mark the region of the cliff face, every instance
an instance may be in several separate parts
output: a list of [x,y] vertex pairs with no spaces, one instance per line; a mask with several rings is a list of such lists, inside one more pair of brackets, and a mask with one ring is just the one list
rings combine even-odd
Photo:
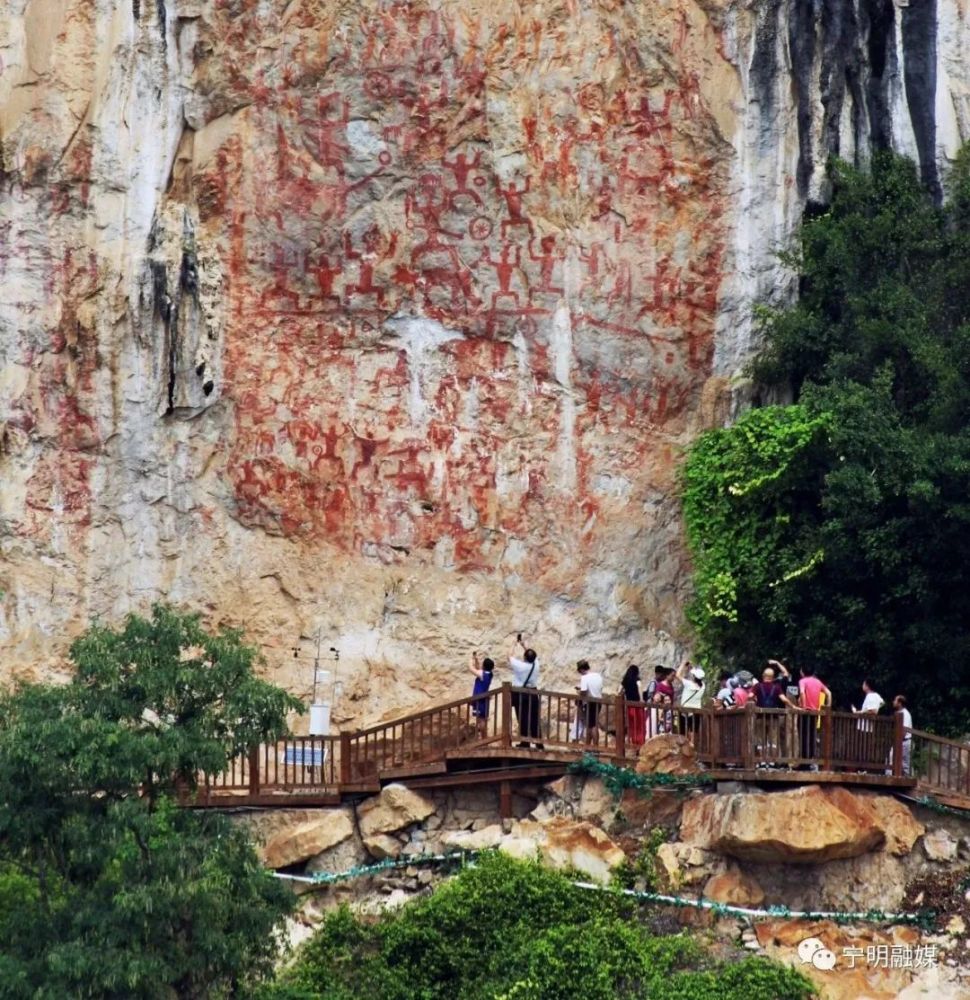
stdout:
[[55,669],[70,637],[94,614],[111,618],[161,597],[203,608],[211,621],[241,624],[263,647],[273,676],[302,693],[308,685],[308,634],[340,648],[344,694],[336,718],[357,718],[467,687],[459,668],[470,646],[495,654],[519,628],[530,633],[551,669],[545,682],[566,682],[569,659],[590,654],[617,676],[627,661],[679,653],[686,565],[672,490],[680,446],[731,412],[733,377],[751,350],[750,303],[791,291],[773,256],[809,200],[825,200],[823,165],[830,151],[852,158],[889,144],[919,158],[924,177],[939,192],[947,158],[970,132],[967,0],[770,0],[766,2],[513,0],[10,0],[0,26],[0,635],[5,673]]

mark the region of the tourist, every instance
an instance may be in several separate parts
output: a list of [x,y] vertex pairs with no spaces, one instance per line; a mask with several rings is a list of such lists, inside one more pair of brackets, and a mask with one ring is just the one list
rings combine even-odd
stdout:
[[[869,769],[867,765],[873,760],[880,761],[885,758],[885,750],[879,744],[877,738],[876,727],[872,721],[864,719],[857,722],[857,728],[861,738],[858,740],[859,750],[859,760],[855,763],[863,765],[858,772],[863,773]],[[867,677],[862,681],[862,689],[864,696],[861,708],[857,709],[855,705],[851,706],[854,714],[872,717],[878,715],[885,703],[883,698],[876,691],[871,679]]]
[[773,667],[777,667],[780,673],[786,680],[790,679],[790,673],[783,664],[776,660],[769,660],[768,665],[762,673],[762,680],[755,685],[753,689],[756,704],[759,708],[770,709],[779,709],[784,705],[792,708],[796,707],[786,695],[784,683],[776,679],[776,673]]
[[661,733],[670,732],[672,728],[672,713],[671,708],[673,704],[675,692],[671,679],[674,672],[673,668],[659,667],[657,669],[659,678],[656,683],[653,698],[653,703],[662,707],[658,715],[656,731]]
[[818,771],[818,764],[813,760],[817,755],[817,737],[820,726],[820,716],[814,713],[820,713],[824,704],[831,705],[832,697],[831,692],[824,683],[815,676],[815,668],[803,666],[800,670],[799,689],[799,705],[804,712],[813,713],[800,719],[801,733],[801,751],[803,758],[813,761],[809,768],[814,771]]
[[[912,742],[912,716],[906,705],[906,697],[900,694],[893,698],[893,707],[895,715],[900,717],[903,730],[902,751],[902,768],[901,772],[903,776],[909,776],[911,772]],[[890,750],[888,774],[892,774],[893,758],[893,751]]]
[[627,669],[620,683],[626,704],[626,721],[627,737],[634,748],[639,749],[646,740],[646,711],[641,702],[640,679],[640,671],[638,665],[632,664]]
[[864,696],[862,706],[858,710],[853,704],[852,711],[858,714],[877,715],[885,703],[883,698],[877,693],[871,679],[867,677],[862,681],[862,689]]
[[734,675],[729,682],[734,703],[738,708],[743,708],[752,700],[752,695],[750,687],[746,685],[740,675]]
[[[529,690],[514,690],[511,695],[512,706],[518,721],[519,733],[523,740],[518,744],[519,748],[530,748],[530,743],[527,738],[531,738],[539,750],[544,749],[544,745],[538,741],[540,734],[539,724],[540,720],[539,695]],[[509,664],[513,673],[513,688],[537,690],[539,682],[539,662],[535,650],[525,646],[520,632],[509,654]],[[514,655],[521,649],[522,653],[521,657]]]
[[489,690],[492,680],[494,669],[494,661],[486,656],[480,663],[478,652],[472,652],[469,670],[475,677],[473,688],[472,697],[477,699],[472,706],[472,713],[476,720],[476,726],[479,736],[486,737],[489,711],[489,698],[485,696]]
[[718,674],[718,689],[714,699],[714,708],[719,709],[729,709],[735,707],[734,689],[730,683],[732,676],[728,671],[723,670]]
[[700,716],[699,712],[703,707],[704,684],[705,672],[700,666],[693,666],[689,660],[685,660],[678,671],[678,676],[682,683],[679,700],[679,707],[688,711],[679,716],[679,727],[681,735],[697,731]]
[[703,707],[703,700],[705,672],[701,667],[693,666],[690,661],[686,660],[679,669],[677,675],[682,682],[681,693],[679,703],[681,708],[692,709],[699,709]]
[[577,662],[577,670],[580,676],[580,680],[577,689],[580,693],[579,715],[581,717],[586,740],[593,745],[598,745],[599,739],[598,718],[600,706],[599,700],[603,694],[603,678],[601,673],[591,670],[588,660],[582,659]]

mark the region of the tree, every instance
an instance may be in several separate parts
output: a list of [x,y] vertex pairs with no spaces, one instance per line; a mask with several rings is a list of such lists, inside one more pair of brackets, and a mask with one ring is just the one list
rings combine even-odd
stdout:
[[805,1000],[814,993],[811,985],[799,972],[754,957],[733,964],[717,963],[688,935],[654,936],[640,921],[637,906],[627,898],[611,893],[578,889],[562,874],[496,854],[485,856],[427,897],[382,916],[375,924],[361,920],[345,908],[331,914],[276,984],[260,993],[260,1000],[354,1000],[363,996],[385,1000],[543,1000],[619,1000],[649,997],[655,1000]]
[[233,996],[243,984],[269,974],[279,946],[279,926],[294,901],[288,889],[264,871],[245,832],[220,815],[180,808],[175,797],[192,789],[200,771],[220,771],[232,757],[260,741],[277,739],[286,732],[286,712],[302,706],[285,692],[253,676],[256,655],[233,630],[207,634],[196,617],[156,605],[149,621],[132,615],[118,631],[96,624],[70,648],[76,674],[67,686],[25,685],[0,698],[0,939],[6,943],[0,961],[0,997],[192,998]]
[[[961,731],[970,721],[970,692],[960,670],[970,653],[970,299],[970,153],[962,153],[950,180],[951,201],[939,208],[921,187],[914,164],[895,155],[879,154],[866,171],[832,163],[833,200],[828,212],[805,221],[787,261],[800,272],[800,300],[790,309],[763,312],[764,348],[751,367],[757,384],[794,395],[792,406],[756,408],[730,428],[704,435],[689,452],[684,471],[684,513],[695,566],[697,597],[689,613],[708,656],[757,668],[771,654],[816,667],[830,682],[843,704],[868,673],[887,696],[905,692],[920,726]],[[737,590],[722,608],[710,597],[714,580],[732,581]]]

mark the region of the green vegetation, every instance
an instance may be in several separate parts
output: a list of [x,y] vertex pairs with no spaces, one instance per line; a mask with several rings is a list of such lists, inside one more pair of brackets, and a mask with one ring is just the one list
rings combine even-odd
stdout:
[[695,565],[696,598],[689,612],[703,651],[712,660],[757,669],[769,655],[818,668],[844,706],[865,675],[871,675],[885,698],[904,692],[912,702],[916,726],[964,731],[970,723],[970,690],[963,666],[970,656],[970,167],[970,154],[963,151],[951,179],[951,200],[940,208],[924,193],[913,163],[889,154],[877,156],[867,172],[832,164],[833,202],[826,214],[805,221],[795,250],[785,258],[802,278],[799,302],[785,311],[763,311],[764,349],[751,368],[758,385],[795,396],[792,404],[755,408],[729,428],[702,435],[688,455],[683,476],[684,514]]
[[624,889],[637,889],[641,891],[657,891],[661,888],[657,866],[657,853],[661,845],[673,839],[670,831],[661,827],[654,827],[641,845],[636,857],[622,863],[616,870],[614,876],[615,883]]
[[649,997],[653,1000],[787,1000],[810,997],[811,986],[799,973],[753,957],[731,964],[716,963],[686,934],[656,938],[638,922],[636,906],[621,896],[575,889],[565,876],[497,854],[488,855],[425,898],[368,923],[344,908],[331,915],[276,985],[260,992],[260,1000],[359,1000],[364,997],[385,1000],[613,1000]]
[[287,711],[301,706],[284,692],[252,676],[255,655],[233,631],[207,634],[194,617],[156,606],[149,621],[131,615],[119,632],[95,625],[71,646],[75,675],[67,686],[24,685],[0,700],[0,997],[60,1000],[65,997],[134,998],[197,998],[235,995],[241,985],[269,975],[277,951],[279,923],[292,906],[292,893],[264,871],[244,831],[221,816],[176,808],[175,792],[192,788],[200,770],[220,771],[232,756],[258,741],[283,736]]

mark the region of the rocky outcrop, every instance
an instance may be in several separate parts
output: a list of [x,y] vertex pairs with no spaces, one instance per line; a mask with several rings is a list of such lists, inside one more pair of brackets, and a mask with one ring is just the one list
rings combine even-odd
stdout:
[[942,862],[950,862],[956,860],[958,852],[958,842],[946,829],[938,828],[927,833],[923,840],[923,849],[929,861]]
[[525,623],[544,659],[544,683],[572,686],[567,664],[585,654],[617,676],[629,658],[669,660],[681,650],[687,565],[673,486],[680,446],[736,409],[744,390],[733,381],[753,348],[752,302],[787,300],[793,282],[776,257],[807,202],[825,197],[824,164],[830,152],[857,158],[888,144],[914,154],[932,187],[968,128],[968,23],[959,0],[870,6],[722,0],[617,3],[337,0],[123,3],[106,0],[8,0],[0,24],[0,481],[0,640],[4,672],[58,669],[70,639],[95,614],[110,620],[162,597],[203,610],[211,622],[244,625],[276,680],[304,693],[312,673],[312,634],[341,649],[338,724],[467,691],[455,649],[497,650]]
[[279,869],[299,863],[321,854],[354,836],[353,820],[349,809],[304,809],[300,810],[282,810],[260,814],[248,824],[257,843],[261,859],[268,868]]
[[756,941],[768,956],[796,967],[815,983],[820,995],[828,1000],[914,1000],[930,996],[937,1000],[961,1000],[969,994],[964,970],[947,964],[947,954],[936,939],[926,940],[916,928],[902,926],[880,929],[869,926],[841,927],[829,921],[766,920],[755,925]]
[[[902,803],[873,805],[873,797],[854,793],[839,787],[812,785],[789,791],[766,794],[747,794],[711,795],[694,798],[685,805],[681,830],[681,840],[737,858],[752,861],[797,863],[817,863],[860,856],[886,845],[897,853],[905,853],[905,844],[911,847],[920,829]],[[887,827],[893,827],[895,832],[887,839]]]
[[702,769],[696,758],[696,752],[689,737],[672,734],[663,734],[652,737],[644,743],[638,755],[636,767],[637,772],[642,774],[657,773],[684,775],[699,773]]
[[755,876],[733,868],[721,874],[712,876],[704,885],[703,896],[708,899],[725,904],[748,907],[758,907],[765,901],[765,894]]
[[584,821],[571,821],[559,816],[542,822],[527,820],[514,823],[508,833],[503,833],[501,826],[493,825],[478,831],[448,833],[442,837],[442,843],[450,847],[469,850],[495,847],[502,851],[522,860],[540,859],[553,868],[577,870],[598,881],[607,882],[611,871],[626,860],[626,854],[602,829]]
[[384,787],[379,794],[360,803],[357,807],[357,815],[360,832],[366,844],[369,838],[398,831],[428,818],[435,810],[434,802],[400,784],[391,784]]

